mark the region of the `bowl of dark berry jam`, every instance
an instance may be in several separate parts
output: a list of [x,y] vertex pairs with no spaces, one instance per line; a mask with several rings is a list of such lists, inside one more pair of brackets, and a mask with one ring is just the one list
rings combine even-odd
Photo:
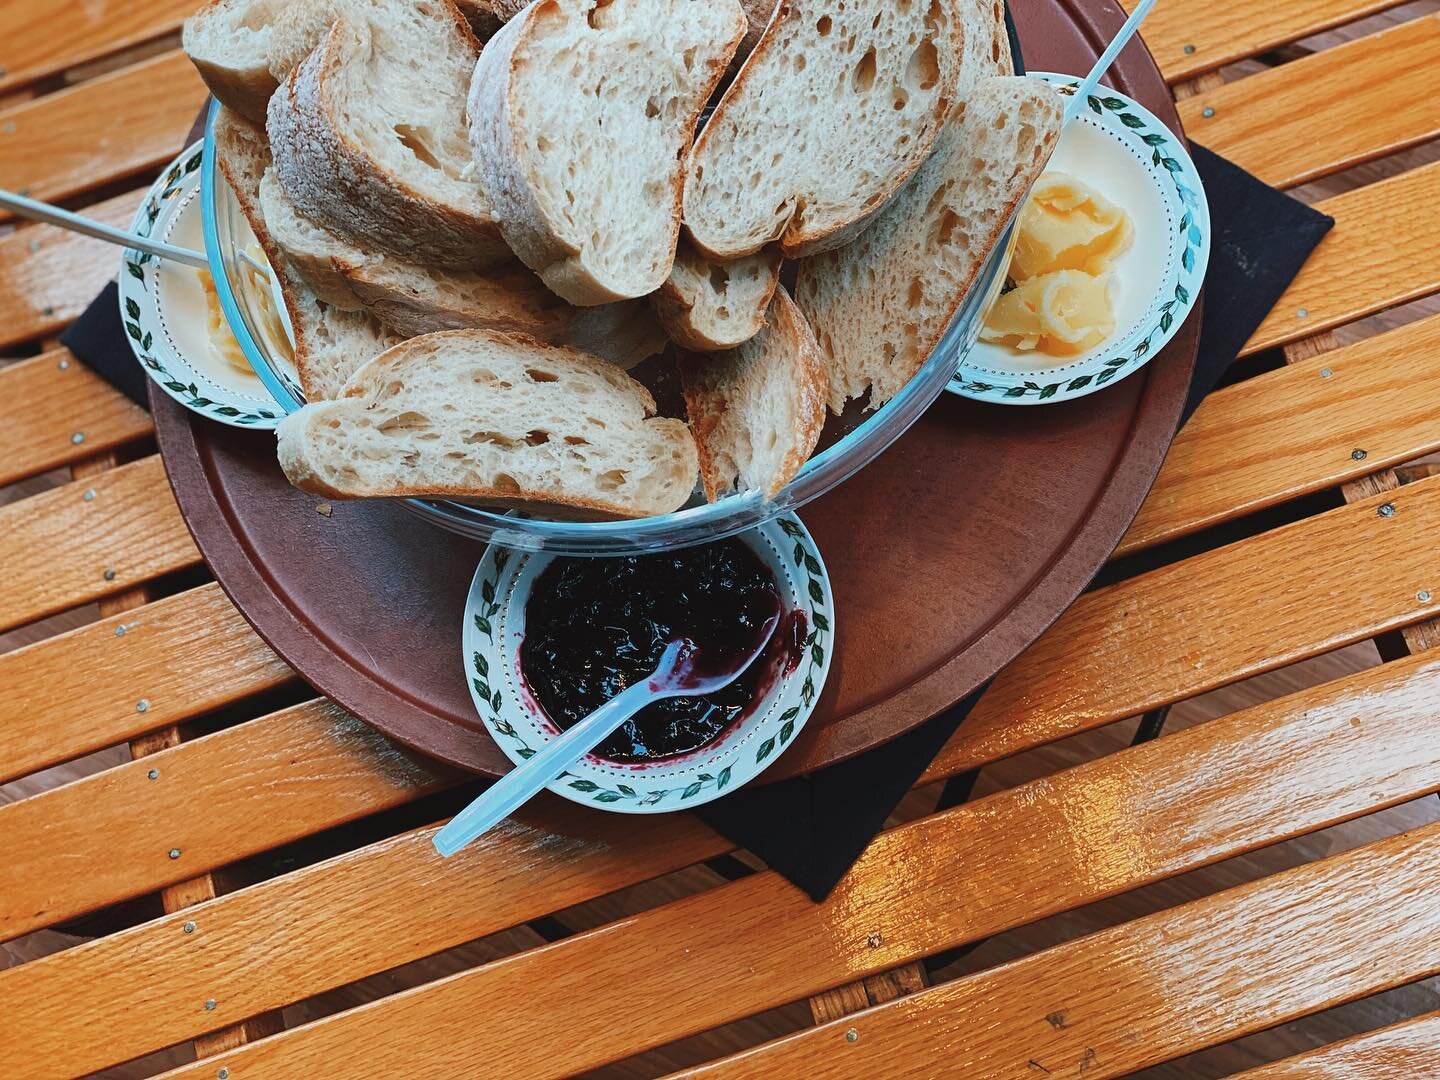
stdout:
[[674,698],[648,706],[551,785],[551,790],[576,802],[622,812],[649,813],[688,808],[724,795],[756,777],[788,747],[813,710],[828,671],[835,628],[829,580],[812,539],[798,519],[787,515],[726,540],[661,554],[605,558],[577,558],[491,546],[480,561],[467,600],[463,638],[467,680],[483,726],[507,755],[518,763],[653,669],[670,639],[685,638],[703,659],[750,653],[777,614],[779,621],[757,660],[726,688],[703,696]]

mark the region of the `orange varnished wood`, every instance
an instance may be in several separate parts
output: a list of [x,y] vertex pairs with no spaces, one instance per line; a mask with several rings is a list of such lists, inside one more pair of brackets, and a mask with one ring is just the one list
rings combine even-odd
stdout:
[[152,456],[110,471],[91,480],[76,482],[0,508],[0,566],[5,567],[6,583],[0,594],[0,630],[119,592],[158,575],[196,563],[200,557],[179,514],[158,457]]
[[[1412,658],[1245,711],[881,834],[824,904],[815,904],[778,876],[767,872],[295,1031],[185,1070],[182,1075],[211,1078],[221,1066],[235,1075],[310,1075],[351,1048],[365,1046],[367,1068],[377,1074],[552,1076],[574,1073],[667,1041],[902,964],[928,954],[1440,787],[1439,658]],[[584,990],[621,956],[626,970],[599,995]],[[564,1017],[564,1051],[557,1052],[554,1024]],[[20,1000],[42,998],[33,986]]]
[[45,3],[11,3],[0,8],[0,91],[5,91],[76,65],[160,36],[178,28],[182,20],[199,6],[196,0],[49,0]]
[[[1177,82],[1337,25],[1396,6],[1404,0],[1273,0],[1267,4],[1250,0],[1161,0],[1144,24],[1143,37],[1169,82]],[[1133,9],[1133,0],[1120,0],[1125,9]]]
[[1178,104],[1188,137],[1225,156],[1270,184],[1288,188],[1422,142],[1440,132],[1440,65],[1433,62],[1440,47],[1440,14],[1421,18],[1205,92]]
[[1440,971],[1440,915],[1432,901],[1430,884],[1440,869],[1439,823],[1077,940],[854,1016],[815,1028],[685,1074],[689,1076],[929,1077],[943,1059],[961,1076],[1116,1076]]
[[329,702],[311,702],[181,745],[0,808],[0,940],[123,899],[187,879],[237,859],[414,798],[457,781],[456,772],[408,754]]
[[0,742],[0,782],[179,722],[251,694],[280,685],[293,677],[289,668],[263,644],[214,583],[112,617],[0,657]]
[[1440,449],[1440,366],[1415,363],[1418,356],[1440,355],[1440,315],[1226,387],[1211,394],[1177,435],[1153,488],[1116,554],[1123,555],[1271,505],[1335,485]]
[[1440,289],[1440,263],[1432,257],[1440,244],[1440,218],[1430,208],[1440,204],[1440,162],[1341,194],[1317,204],[1317,208],[1335,218],[1336,224],[1241,352],[1246,355],[1303,338],[1402,303],[1428,296]]
[[147,412],[127,399],[63,348],[0,369],[0,486],[71,463],[97,451],[108,450],[149,434],[153,429]]
[[51,200],[71,196],[133,175],[171,160],[182,148],[182,143],[206,97],[204,84],[186,57],[178,50],[65,90],[0,110],[0,188],[27,189],[33,197]]
[[[1440,477],[1334,510],[1083,595],[1041,638],[1002,672],[926,773],[935,778],[998,759],[1030,747],[1202,693],[1220,685],[1430,617],[1440,612],[1433,542],[1440,528]],[[1391,517],[1377,513],[1386,502],[1396,509]]]
[[[115,277],[120,268],[121,248],[48,225],[28,225],[0,240],[0,348],[32,341],[60,330],[81,313],[105,283]],[[130,192],[86,208],[85,214],[127,230],[145,192]]]
[[1433,1075],[1440,1060],[1440,1012],[1435,1012],[1236,1074],[1234,1080],[1395,1080]]

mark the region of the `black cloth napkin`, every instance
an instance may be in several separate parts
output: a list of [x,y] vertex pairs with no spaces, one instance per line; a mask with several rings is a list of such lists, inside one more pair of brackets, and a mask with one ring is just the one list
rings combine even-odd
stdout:
[[[984,686],[948,710],[882,746],[810,775],[743,790],[696,810],[700,817],[732,841],[751,851],[817,901],[825,897],[883,827],[884,823],[983,694]],[[1184,415],[1186,419],[1216,384],[1334,221],[1279,192],[1197,144],[1191,149],[1210,204],[1213,238],[1205,286],[1199,352]],[[60,338],[64,345],[132,400],[146,406],[146,379],[127,344],[112,282]],[[943,802],[953,805],[967,798],[976,776],[969,773],[948,783]],[[1009,26],[1017,70],[1024,70],[1012,22]]]

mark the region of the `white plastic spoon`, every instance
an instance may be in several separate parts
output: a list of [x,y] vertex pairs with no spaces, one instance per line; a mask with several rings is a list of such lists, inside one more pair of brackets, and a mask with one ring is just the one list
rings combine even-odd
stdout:
[[717,659],[725,668],[707,666],[712,659],[685,638],[669,642],[652,675],[631,685],[497,781],[435,834],[433,844],[442,856],[449,857],[516,810],[648,704],[665,698],[711,694],[732,682],[761,655],[780,621],[778,612],[767,620],[751,652]]
[[208,270],[209,264],[204,253],[180,247],[134,234],[11,191],[0,189],[0,206],[26,218],[50,224],[94,238],[155,255],[162,258]]
[[1119,31],[1099,57],[1089,73],[1081,82],[1066,108],[1063,122],[1067,123],[1074,118],[1098,85],[1100,80],[1119,54],[1135,34],[1141,24],[1156,4],[1157,0],[1140,0]]

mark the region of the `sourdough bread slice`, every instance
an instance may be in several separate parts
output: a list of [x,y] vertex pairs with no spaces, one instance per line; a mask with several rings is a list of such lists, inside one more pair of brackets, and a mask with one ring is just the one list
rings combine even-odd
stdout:
[[737,0],[537,0],[491,39],[475,68],[469,100],[470,136],[478,178],[513,252],[559,295],[576,304],[589,305],[647,295],[666,281],[678,238],[683,164],[700,111],[725,70],[746,25]]
[[837,248],[855,237],[928,156],[954,104],[966,32],[957,0],[921,0],[911,3],[865,3],[860,0],[781,0],[761,39],[699,135],[689,159],[684,192],[684,220],[690,236],[705,254],[735,260],[777,240],[788,258]]
[[210,0],[184,22],[181,44],[217,100],[250,121],[264,125],[267,105],[278,84],[310,52],[344,6],[354,0]]
[[921,368],[939,342],[1018,205],[1047,162],[1060,132],[1063,99],[1043,82],[1021,76],[985,79],[970,94],[961,120],[950,127],[935,154],[878,219],[853,245],[799,263],[795,298],[830,361],[830,408],[839,413],[847,400],[869,393],[872,408],[894,396]]
[[684,354],[680,360],[681,380],[691,429],[696,441],[706,499],[713,502],[734,491],[760,490],[770,500],[799,472],[815,447],[824,424],[827,393],[827,363],[807,323],[782,286],[775,291],[764,329],[736,349],[711,356]]
[[365,306],[336,264],[338,260],[365,260],[364,253],[330,233],[301,214],[284,192],[272,166],[265,170],[259,189],[259,207],[273,240],[283,250],[291,265],[317,297],[329,305],[345,310],[359,310]]
[[295,362],[303,392],[311,402],[335,396],[351,372],[401,339],[367,312],[341,310],[325,303],[310,289],[271,233],[260,207],[260,186],[271,161],[263,130],[227,109],[221,111],[214,130],[219,165],[267,257],[280,288],[295,338]]
[[373,0],[363,11],[336,22],[270,100],[267,124],[279,183],[301,213],[333,234],[366,251],[386,251],[421,265],[466,268],[493,266],[510,258],[479,187],[468,178],[472,166],[465,131],[465,96],[479,45],[450,0],[413,4],[397,0]]
[[697,468],[695,443],[683,421],[653,417],[654,403],[648,391],[615,366],[580,352],[490,331],[468,330],[431,334],[406,341],[369,362],[351,377],[338,400],[309,405],[284,419],[277,428],[279,460],[288,478],[300,489],[332,497],[449,497],[507,506],[539,503],[606,517],[643,517],[678,510],[693,492]]
[[760,331],[779,280],[781,256],[773,247],[732,262],[721,262],[704,257],[682,239],[668,279],[650,298],[657,316],[671,341],[684,348],[706,353],[738,347]]

